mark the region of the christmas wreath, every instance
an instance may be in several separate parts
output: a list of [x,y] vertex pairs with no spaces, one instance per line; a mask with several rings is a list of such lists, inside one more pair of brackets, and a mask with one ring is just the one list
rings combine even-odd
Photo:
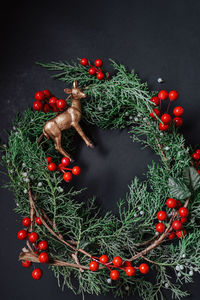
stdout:
[[[74,83],[72,89],[64,89],[68,96],[67,100],[57,98],[48,90],[36,92],[33,109],[28,108],[23,114],[17,116],[9,136],[8,145],[2,145],[2,161],[8,172],[10,180],[5,187],[13,189],[16,199],[16,212],[23,216],[23,229],[18,232],[18,239],[27,241],[18,257],[24,268],[34,265],[32,277],[39,280],[42,276],[41,264],[45,263],[49,265],[58,281],[59,286],[66,286],[78,293],[100,294],[108,292],[118,296],[137,294],[143,299],[157,299],[165,294],[165,290],[170,290],[175,298],[185,297],[188,293],[180,287],[185,283],[192,281],[194,272],[200,272],[200,233],[199,229],[200,209],[200,178],[199,173],[200,149],[193,150],[185,144],[184,136],[178,131],[183,122],[182,116],[184,111],[181,106],[173,107],[174,119],[169,112],[179,96],[177,90],[169,91],[151,92],[146,84],[141,81],[134,71],[128,72],[124,66],[111,61],[114,71],[112,76],[103,70],[102,60],[97,59],[93,66],[85,57],[77,63],[54,62],[40,65],[49,69],[57,71],[55,77],[70,85]],[[72,152],[76,148],[74,137],[77,131],[89,147],[93,146],[79,125],[81,114],[80,102],[82,105],[83,122],[90,123],[102,129],[129,128],[130,138],[134,141],[140,141],[144,147],[148,146],[161,157],[159,163],[154,162],[150,165],[144,183],[134,178],[125,199],[118,201],[119,215],[117,216],[109,212],[102,216],[93,199],[77,201],[77,195],[84,197],[84,190],[76,190],[68,182],[81,173],[81,168],[75,165],[71,168],[72,160],[71,155],[65,150]]]

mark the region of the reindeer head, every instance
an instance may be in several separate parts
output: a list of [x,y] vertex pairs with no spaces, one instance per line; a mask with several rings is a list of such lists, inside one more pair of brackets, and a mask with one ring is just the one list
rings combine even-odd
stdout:
[[86,94],[82,92],[80,88],[77,87],[77,81],[75,81],[77,80],[73,81],[73,85],[72,89],[67,88],[65,89],[64,90],[65,93],[68,94],[72,95],[72,98],[76,100],[80,100],[81,98],[85,98],[86,96]]

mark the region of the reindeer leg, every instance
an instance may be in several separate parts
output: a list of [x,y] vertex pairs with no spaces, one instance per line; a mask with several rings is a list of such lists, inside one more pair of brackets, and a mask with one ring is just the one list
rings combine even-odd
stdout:
[[72,124],[72,125],[80,136],[84,141],[88,147],[93,148],[94,148],[94,146],[88,137],[87,137],[78,123],[74,123],[76,124]]
[[65,157],[67,157],[71,160],[69,161],[73,161],[72,157],[62,148],[61,141],[61,134],[60,134],[54,138],[55,146],[56,150],[57,150]]

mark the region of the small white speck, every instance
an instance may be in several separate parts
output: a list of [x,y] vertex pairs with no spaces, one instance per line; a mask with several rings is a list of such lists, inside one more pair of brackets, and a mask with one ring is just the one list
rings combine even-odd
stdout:
[[187,262],[184,264],[187,266],[190,264]]
[[100,112],[104,110],[103,109],[102,107],[98,107],[98,109]]
[[169,286],[169,284],[167,283],[165,283],[165,288],[168,288]]
[[16,130],[16,128],[17,127],[13,126],[13,130]]
[[176,271],[180,271],[180,266],[178,264],[176,267]]
[[193,270],[190,270],[189,272],[189,276],[193,276]]
[[196,266],[194,269],[195,272],[198,272],[198,268]]
[[42,182],[39,182],[38,185],[38,187],[41,187],[42,186]]
[[138,113],[137,116],[140,117],[141,117],[141,113]]
[[140,211],[140,215],[143,215],[143,211]]
[[111,278],[108,278],[107,281],[108,285],[109,284],[112,282]]
[[17,202],[16,204],[17,208],[19,205]]
[[141,210],[142,209],[141,206],[138,206],[138,210]]
[[131,116],[129,116],[129,119],[132,120],[134,118]]
[[16,137],[18,134],[17,130],[15,133]]
[[165,148],[166,152],[167,151],[170,149],[167,145]]
[[163,83],[164,82],[162,78],[160,76],[157,80],[158,83]]
[[24,194],[26,194],[28,192],[27,189],[24,189]]
[[163,136],[163,133],[161,131],[160,136]]
[[22,163],[22,167],[26,167],[26,164],[24,163]]
[[10,171],[11,175],[13,172],[12,168]]
[[185,258],[186,256],[186,254],[182,254],[182,258]]
[[135,212],[134,217],[137,217],[137,214]]
[[9,161],[11,160],[7,160],[7,163],[11,162]]
[[180,270],[183,270],[184,268],[184,266],[182,265],[180,265]]
[[136,117],[134,119],[135,122],[138,122],[139,119]]
[[22,175],[24,177],[28,176],[27,175],[27,172],[23,172]]
[[5,144],[3,144],[3,147],[6,148],[8,146]]
[[144,118],[142,119],[145,121],[148,119]]
[[125,112],[125,116],[129,116],[129,112]]
[[155,235],[158,236],[159,234],[160,233],[156,231]]
[[126,286],[125,289],[127,292],[129,290],[129,286]]
[[181,273],[179,271],[177,274],[178,277],[181,277]]

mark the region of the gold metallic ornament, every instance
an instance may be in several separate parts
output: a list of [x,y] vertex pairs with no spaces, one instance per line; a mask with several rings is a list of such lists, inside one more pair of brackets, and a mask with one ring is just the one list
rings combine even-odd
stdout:
[[85,142],[87,146],[92,148],[94,147],[92,143],[88,137],[87,137],[82,129],[79,124],[82,115],[81,110],[81,99],[86,97],[86,94],[82,92],[80,88],[77,87],[77,81],[74,81],[72,89],[67,88],[63,90],[67,94],[71,94],[72,99],[71,106],[67,107],[62,113],[60,113],[53,118],[46,122],[43,128],[43,134],[39,137],[38,142],[39,144],[44,135],[47,139],[51,138],[54,141],[56,150],[58,150],[63,156],[67,157],[72,160],[71,156],[63,149],[61,143],[62,135],[62,131],[73,127]]

